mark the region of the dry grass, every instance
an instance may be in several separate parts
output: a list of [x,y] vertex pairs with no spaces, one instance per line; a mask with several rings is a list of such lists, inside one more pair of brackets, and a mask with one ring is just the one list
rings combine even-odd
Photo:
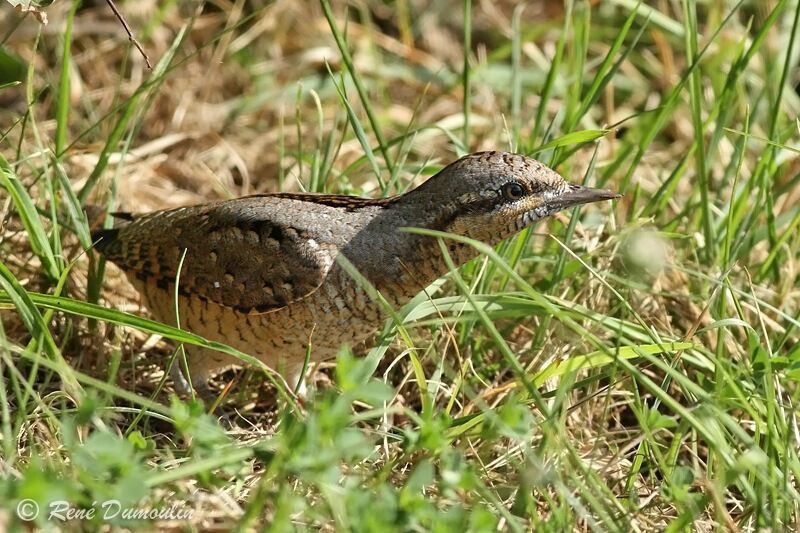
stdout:
[[[328,363],[314,376],[318,394],[299,412],[279,400],[259,371],[228,372],[217,383],[234,382],[225,406],[240,426],[226,433],[194,407],[174,402],[160,382],[174,344],[120,313],[109,317],[134,328],[93,320],[88,309],[47,316],[47,329],[82,385],[75,389],[17,306],[0,299],[0,367],[3,379],[0,494],[14,504],[27,496],[45,504],[60,496],[76,506],[122,494],[153,508],[179,503],[195,511],[189,520],[154,522],[159,528],[255,527],[261,521],[303,529],[510,530],[777,530],[798,525],[798,443],[798,219],[798,69],[784,60],[793,27],[793,2],[703,4],[684,13],[679,2],[655,1],[622,30],[634,2],[530,1],[524,9],[507,2],[474,2],[471,22],[469,113],[465,129],[462,3],[361,3],[332,6],[383,137],[371,126],[320,4],[306,2],[155,2],[144,0],[119,6],[154,65],[176,52],[163,75],[151,73],[104,2],[87,2],[75,15],[69,69],[62,69],[62,44],[70,2],[54,2],[46,28],[0,4],[5,49],[17,53],[28,67],[31,83],[0,89],[0,151],[30,195],[58,253],[71,263],[61,294],[79,303],[94,300],[99,273],[75,232],[55,166],[58,161],[77,194],[102,167],[86,201],[113,209],[144,211],[266,191],[310,189],[378,196],[382,190],[333,84],[343,84],[385,179],[397,168],[393,190],[404,190],[465,151],[508,149],[529,152],[567,133],[619,125],[594,144],[567,144],[538,154],[566,176],[623,190],[627,197],[611,207],[585,209],[577,223],[566,213],[501,247],[498,260],[484,257],[460,269],[467,293],[452,275],[441,291],[409,311],[410,345],[393,329],[372,343],[386,342],[386,352],[354,347],[368,361],[381,361],[373,380],[354,387]],[[27,293],[57,294],[14,198],[0,195],[0,258]],[[147,316],[134,290],[113,266],[106,267],[99,298],[102,306]],[[511,354],[532,379],[568,360],[583,361],[574,372],[559,372],[527,392],[504,354]],[[606,56],[616,61],[627,54],[583,115],[578,113]],[[657,352],[596,359],[622,349],[661,343]],[[133,98],[138,98],[119,141],[103,152]],[[693,29],[704,58],[695,71],[687,60]],[[65,528],[102,527],[103,521],[72,521]],[[161,409],[125,395],[124,390],[152,399]],[[346,357],[355,377],[369,369]],[[0,523],[18,524],[12,505]],[[56,146],[60,127],[68,140],[60,154]],[[620,31],[627,32],[621,50],[611,48]],[[714,31],[732,8],[737,10],[717,35]],[[509,263],[522,279],[507,276],[502,265]],[[70,81],[68,95],[58,89],[64,76]]]

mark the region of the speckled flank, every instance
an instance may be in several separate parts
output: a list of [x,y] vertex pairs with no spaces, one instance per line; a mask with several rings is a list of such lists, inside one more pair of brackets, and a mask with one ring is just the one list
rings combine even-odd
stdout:
[[[398,230],[404,227],[422,227],[457,233],[494,244],[555,211],[577,204],[613,198],[613,193],[568,185],[557,173],[531,158],[503,152],[481,152],[459,159],[413,191],[388,199],[377,200],[331,195],[293,194],[266,194],[134,216],[126,215],[122,227],[96,233],[97,249],[124,270],[143,295],[155,318],[174,324],[175,279],[185,250],[178,288],[181,326],[212,340],[220,340],[254,356],[283,373],[290,382],[296,380],[310,342],[315,361],[333,357],[343,344],[358,344],[383,323],[385,313],[335,260],[341,253],[395,306],[400,306],[448,270],[436,240]],[[188,347],[192,383],[201,385],[210,376],[238,362],[234,358],[215,352]],[[450,241],[447,248],[458,265],[476,255],[473,248]],[[509,196],[509,183],[519,184],[520,195]]]

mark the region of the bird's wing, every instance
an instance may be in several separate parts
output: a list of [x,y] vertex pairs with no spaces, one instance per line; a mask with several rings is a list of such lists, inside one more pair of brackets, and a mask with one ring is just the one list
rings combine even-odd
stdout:
[[198,296],[204,299],[245,312],[271,312],[311,293],[319,287],[333,264],[336,250],[332,244],[317,241],[306,231],[290,224],[277,222],[258,210],[238,208],[233,202],[219,202],[214,204],[162,211],[128,219],[120,228],[101,230],[94,233],[97,249],[131,276],[173,291],[180,264],[179,292]]

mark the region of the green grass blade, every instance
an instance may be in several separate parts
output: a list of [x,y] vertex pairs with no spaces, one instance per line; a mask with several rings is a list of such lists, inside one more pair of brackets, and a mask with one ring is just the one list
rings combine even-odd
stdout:
[[37,211],[31,198],[6,160],[0,154],[0,184],[8,193],[27,233],[32,251],[40,259],[44,271],[53,281],[60,277],[61,267],[52,249],[50,241],[42,224],[42,220]]

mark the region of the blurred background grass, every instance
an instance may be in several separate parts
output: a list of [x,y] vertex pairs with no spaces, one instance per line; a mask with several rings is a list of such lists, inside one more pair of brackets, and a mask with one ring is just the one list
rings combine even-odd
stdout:
[[[798,1],[636,1],[400,2],[119,2],[119,9],[153,65],[151,71],[106,3],[57,1],[47,8],[48,25],[0,4],[0,420],[0,529],[20,526],[16,503],[30,497],[45,511],[56,500],[84,509],[108,500],[160,510],[174,504],[193,511],[189,518],[110,521],[129,528],[244,528],[370,530],[792,530],[798,523],[798,430],[800,199],[798,164]],[[260,370],[227,372],[218,383],[234,382],[224,404],[239,426],[226,432],[196,404],[171,400],[162,370],[177,341],[204,344],[205,340],[151,321],[121,274],[92,258],[83,204],[143,211],[274,190],[308,190],[379,196],[406,190],[463,153],[488,148],[533,154],[571,180],[619,190],[625,199],[545,221],[453,273],[403,309],[375,340],[314,373],[311,397],[303,408],[282,400]],[[99,517],[56,524],[76,531],[107,522]]]

